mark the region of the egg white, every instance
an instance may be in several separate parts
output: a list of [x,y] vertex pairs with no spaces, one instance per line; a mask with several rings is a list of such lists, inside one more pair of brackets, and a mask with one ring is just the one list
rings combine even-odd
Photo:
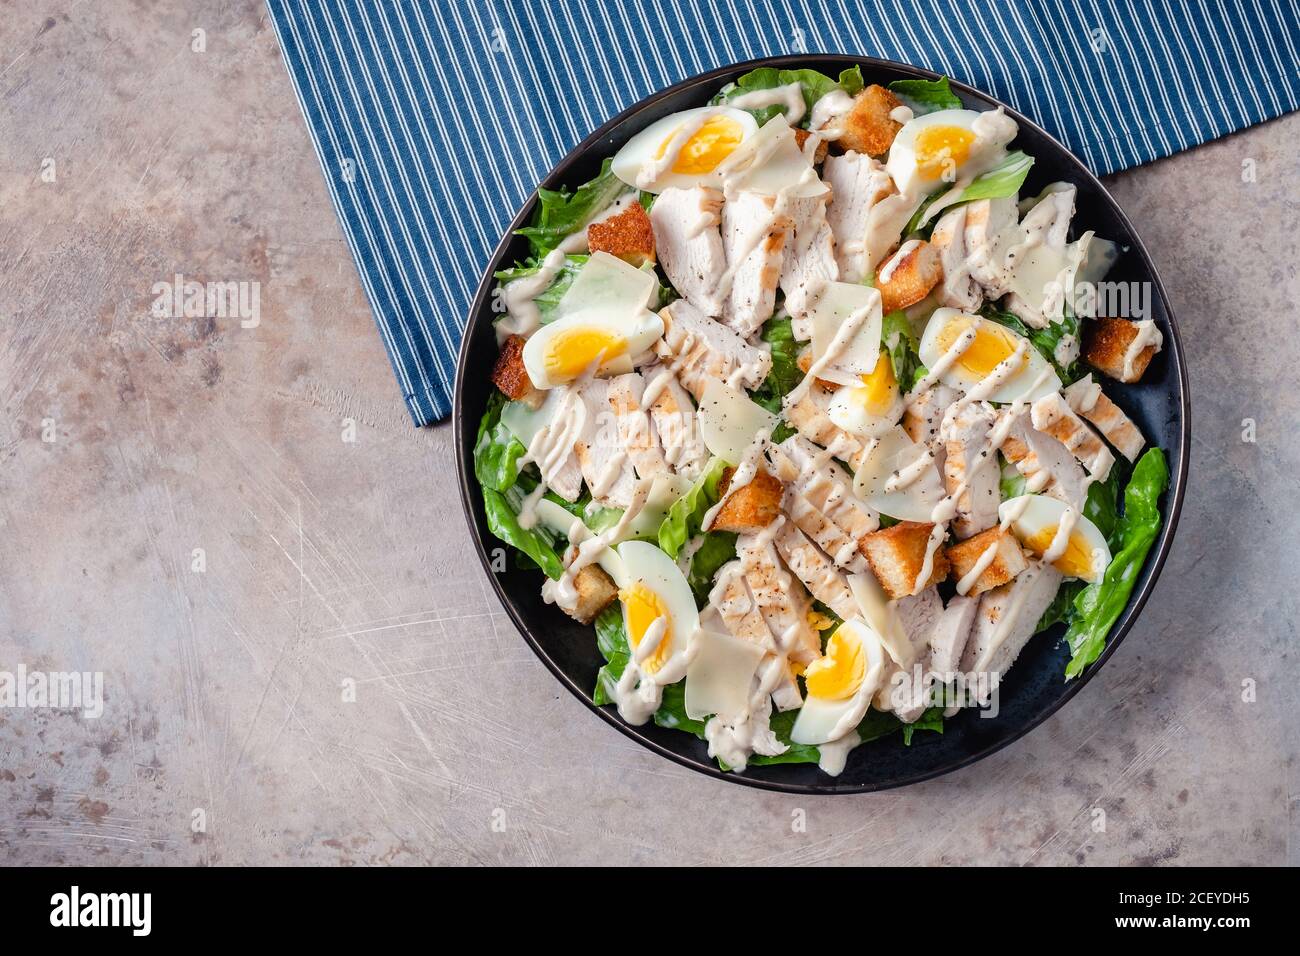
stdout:
[[[693,593],[683,573],[669,556],[654,544],[642,541],[626,541],[616,549],[627,573],[621,588],[629,589],[641,584],[656,595],[670,616],[671,624],[665,639],[671,641],[668,657],[658,671],[651,676],[657,684],[672,683],[684,676],[689,662],[692,639],[699,628],[699,616]],[[626,604],[624,609],[625,627],[627,622]],[[629,626],[628,637],[631,643],[632,633]]]

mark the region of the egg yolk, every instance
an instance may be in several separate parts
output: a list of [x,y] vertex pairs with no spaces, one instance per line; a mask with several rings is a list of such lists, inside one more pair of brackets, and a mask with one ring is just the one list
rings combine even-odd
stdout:
[[603,329],[588,327],[576,327],[558,332],[547,345],[544,361],[548,374],[553,381],[568,381],[578,377],[603,353],[602,363],[623,354],[627,346],[625,340]]
[[671,654],[671,638],[672,622],[670,613],[659,595],[643,583],[639,582],[619,592],[619,596],[624,606],[629,643],[633,650],[638,647],[653,623],[661,617],[666,619],[666,630],[655,650],[641,665],[641,670],[649,675],[657,672],[666,662]]
[[809,664],[804,674],[808,695],[825,700],[839,700],[848,698],[856,692],[864,679],[866,662],[864,652],[859,637],[841,627],[834,632],[828,640],[824,656]]
[[[1013,334],[988,323],[976,324],[976,336],[955,363],[977,378],[983,378],[991,374],[996,367],[1015,353],[1018,344]],[[940,352],[946,352],[971,325],[970,320],[954,320],[943,327],[937,338]],[[1027,365],[1028,357],[1027,353],[1021,359],[1020,370]]]
[[938,125],[925,127],[917,133],[914,146],[917,168],[927,178],[938,178],[949,171],[953,172],[968,160],[975,135],[969,130],[959,127]]
[[[688,139],[679,151],[671,168],[672,173],[695,175],[711,172],[734,151],[743,139],[743,130],[740,124],[730,117],[718,116],[709,119]],[[660,144],[655,158],[660,159],[676,134],[676,130]]]
[[888,412],[898,396],[898,387],[894,376],[892,363],[887,354],[882,351],[872,372],[861,376],[862,386],[854,389],[854,396],[860,406],[869,414],[880,416]]
[[[1054,563],[1054,567],[1066,576],[1081,578],[1091,576],[1093,569],[1092,549],[1083,535],[1075,533],[1070,536],[1065,553]],[[1026,539],[1024,544],[1040,556],[1050,548],[1057,531],[1056,526],[1042,529]]]

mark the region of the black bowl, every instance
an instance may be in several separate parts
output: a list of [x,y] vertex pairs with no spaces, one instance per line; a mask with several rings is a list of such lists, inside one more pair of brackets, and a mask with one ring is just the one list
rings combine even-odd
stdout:
[[[1062,676],[1070,653],[1061,639],[1063,624],[1031,640],[1001,685],[999,716],[987,720],[967,711],[948,721],[943,735],[919,734],[912,747],[904,747],[899,734],[862,745],[851,753],[845,770],[837,779],[826,776],[814,765],[780,765],[723,773],[707,755],[705,743],[682,731],[624,724],[612,707],[597,708],[590,699],[601,660],[592,628],[579,625],[540,598],[541,572],[516,570],[492,573],[487,550],[500,545],[488,532],[471,458],[477,428],[493,386],[489,378],[497,352],[492,324],[492,273],[528,254],[526,241],[512,234],[533,215],[536,193],[522,207],[491,259],[468,316],[455,387],[454,421],[460,493],[479,555],[509,615],[540,659],[574,695],[616,728],[648,748],[684,766],[727,781],[774,790],[801,793],[859,793],[901,786],[956,770],[1000,749],[1037,726],[1079,691],[1112,654],[1132,628],[1168,556],[1185,491],[1189,451],[1188,387],[1179,333],[1155,269],[1132,224],[1093,174],[1059,142],[1023,115],[975,89],[953,81],[953,90],[970,108],[991,109],[1001,105],[1021,126],[1015,145],[1037,159],[1021,195],[1034,195],[1048,183],[1062,179],[1078,185],[1075,230],[1091,229],[1126,248],[1107,280],[1151,283],[1151,311],[1167,343],[1138,385],[1107,389],[1110,396],[1135,420],[1150,443],[1166,450],[1172,482],[1164,501],[1165,521],[1155,547],[1101,657],[1079,678],[1067,683]],[[540,185],[547,188],[572,187],[596,176],[603,161],[646,125],[670,113],[705,104],[722,85],[759,66],[808,67],[833,75],[857,62],[868,82],[886,83],[899,79],[937,79],[936,73],[889,61],[841,55],[802,55],[756,60],[714,70],[656,93],[605,123],[564,158]]]

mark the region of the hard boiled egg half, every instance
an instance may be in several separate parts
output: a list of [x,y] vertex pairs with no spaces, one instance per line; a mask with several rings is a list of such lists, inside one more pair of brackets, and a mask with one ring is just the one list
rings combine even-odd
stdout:
[[880,351],[874,370],[861,376],[857,385],[838,388],[827,407],[827,415],[837,425],[851,434],[868,438],[877,437],[896,425],[903,412],[902,396],[894,375],[892,363],[887,353]]
[[1063,521],[1074,523],[1068,529],[1068,539],[1057,550],[1061,556],[1052,562],[1054,567],[1067,577],[1080,579],[1092,583],[1101,581],[1112,558],[1105,538],[1093,522],[1062,501],[1046,495],[1026,495],[1003,502],[999,509],[999,515],[1025,547],[1041,557],[1052,548]]
[[593,368],[599,376],[631,371],[633,358],[646,351],[664,332],[663,320],[645,307],[656,286],[653,276],[601,251],[590,256],[557,306],[559,318],[539,328],[524,344],[523,363],[533,386],[544,390],[571,382]]
[[809,664],[804,674],[806,696],[791,732],[791,741],[798,744],[818,745],[840,739],[854,730],[863,717],[884,676],[886,665],[885,649],[879,637],[871,627],[860,619],[850,619],[841,624],[829,637],[823,656]]
[[938,111],[916,117],[903,125],[890,148],[886,168],[901,193],[920,197],[959,179],[968,180],[990,169],[1006,156],[1005,147],[1018,133],[1018,125],[1001,111],[982,112],[960,109]]
[[655,647],[640,663],[640,672],[662,686],[685,677],[692,637],[699,627],[699,618],[693,594],[685,577],[674,561],[654,544],[640,541],[628,541],[619,546],[618,553],[622,561],[625,576],[619,591],[628,643],[635,657],[642,642],[652,631],[659,632],[654,622],[664,618],[663,634]]
[[670,187],[688,188],[715,179],[717,167],[759,129],[752,114],[733,107],[711,106],[674,113],[655,122],[630,139],[614,156],[611,168],[616,177],[631,186],[657,194]]
[[[938,380],[965,393],[991,376],[1000,365],[1013,359],[1018,347],[1022,353],[1009,374],[1000,373],[1000,380],[996,387],[981,393],[983,399],[994,402],[1032,401],[1058,391],[1062,383],[1045,358],[1022,336],[991,320],[950,308],[942,308],[935,311],[928,322],[919,346],[919,356],[927,368],[939,371]],[[963,338],[969,339],[954,360],[944,364],[945,354],[958,347]]]

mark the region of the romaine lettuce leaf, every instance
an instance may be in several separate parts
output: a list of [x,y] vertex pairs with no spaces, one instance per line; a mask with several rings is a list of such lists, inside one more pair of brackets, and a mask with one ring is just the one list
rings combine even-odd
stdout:
[[500,414],[506,403],[505,397],[495,389],[488,401],[487,409],[480,423],[473,454],[475,473],[481,486],[499,492],[504,492],[515,484],[518,476],[518,460],[526,451],[523,445],[500,421]]
[[1073,654],[1065,673],[1067,680],[1079,676],[1103,651],[1109,631],[1123,610],[1138,579],[1141,566],[1158,534],[1162,523],[1158,502],[1168,485],[1169,475],[1166,459],[1161,448],[1150,448],[1137,463],[1124,493],[1124,513],[1119,517],[1115,533],[1119,549],[1115,551],[1102,582],[1086,586],[1074,599],[1074,612],[1065,636]]
[[[840,89],[852,96],[859,92],[865,84],[859,67],[855,65],[843,71],[837,80],[811,69],[781,70],[770,67],[758,68],[738,78],[735,82],[724,87],[712,100],[712,104],[725,103],[748,92],[774,88],[797,82],[801,84],[806,109],[800,125],[805,125],[816,102],[834,89]],[[773,105],[760,109],[747,111],[753,115],[760,126],[786,109],[780,105]]]
[[[532,299],[540,312],[540,320],[544,324],[552,320],[558,303],[572,284],[579,270],[588,260],[590,256],[583,254],[569,254],[551,285]],[[540,267],[540,261],[535,258],[531,258],[508,269],[495,272],[493,276],[503,284],[521,278],[536,274]]]
[[1017,195],[1035,161],[1032,157],[1019,150],[1008,153],[1001,163],[977,177],[965,188],[960,197],[953,205],[984,199],[994,199]]
[[706,601],[713,584],[713,578],[719,568],[736,557],[736,545],[737,535],[731,532],[713,531],[704,535],[701,544],[692,557],[688,571],[688,580],[698,604],[702,605]]
[[[793,337],[792,320],[788,317],[774,317],[765,323],[761,332],[761,339],[770,345],[772,366],[767,378],[751,396],[754,401],[774,414],[781,415],[783,397],[803,380],[804,374],[797,364],[798,345]],[[782,440],[773,436],[776,442]]]
[[675,560],[688,540],[700,531],[704,515],[719,499],[718,488],[722,474],[727,465],[721,458],[713,457],[709,462],[704,471],[688,492],[672,504],[659,529],[657,536],[659,547]]
[[900,310],[884,315],[882,327],[882,341],[889,355],[895,379],[902,391],[907,393],[926,372],[918,353],[919,345],[906,314]]
[[517,230],[517,234],[524,236],[528,239],[534,256],[541,258],[554,249],[567,237],[582,228],[594,216],[603,210],[628,188],[611,170],[612,158],[605,158],[598,176],[573,191],[538,189],[538,207],[529,226]]
[[524,553],[551,579],[557,579],[563,575],[564,569],[563,562],[555,550],[549,536],[539,528],[525,529],[520,526],[518,519],[518,503],[522,496],[517,485],[504,494],[486,486],[482,487],[486,517],[489,531],[497,538]]
[[615,702],[614,689],[630,659],[631,653],[625,630],[621,604],[615,602],[600,613],[594,622],[598,649],[607,662],[598,672],[596,686],[593,693],[593,702],[599,706]]
[[960,109],[964,106],[961,101],[951,90],[947,76],[934,81],[922,80],[900,80],[892,82],[888,86],[915,114],[919,115],[945,109]]

